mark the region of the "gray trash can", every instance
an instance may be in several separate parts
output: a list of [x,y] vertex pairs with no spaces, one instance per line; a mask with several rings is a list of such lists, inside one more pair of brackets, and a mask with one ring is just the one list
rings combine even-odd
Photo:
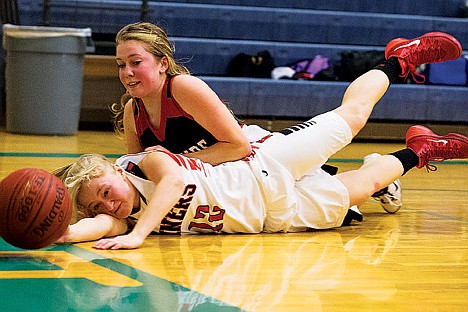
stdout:
[[79,29],[35,26],[19,26],[8,24],[3,24],[3,45],[6,51],[5,66],[6,122],[6,130],[13,133],[26,134],[53,135],[71,135],[77,131],[80,117],[80,110],[84,63],[84,53],[93,51],[90,28]]

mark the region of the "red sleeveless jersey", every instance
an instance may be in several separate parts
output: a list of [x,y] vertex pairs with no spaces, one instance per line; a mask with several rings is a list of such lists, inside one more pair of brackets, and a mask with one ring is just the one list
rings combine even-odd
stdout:
[[171,81],[173,77],[169,76],[166,80],[163,89],[161,100],[161,114],[159,128],[155,129],[151,125],[145,107],[142,100],[137,97],[133,102],[134,117],[137,133],[142,149],[157,145],[161,145],[173,153],[183,153],[194,152],[210,146],[217,142],[216,138],[209,132],[194,120],[193,117],[184,111],[172,96]]

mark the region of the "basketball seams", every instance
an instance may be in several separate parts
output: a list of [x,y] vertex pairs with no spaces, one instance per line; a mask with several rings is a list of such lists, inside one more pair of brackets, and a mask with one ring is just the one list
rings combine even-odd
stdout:
[[[52,187],[54,184],[54,176],[50,175],[45,184],[47,190],[43,196],[39,207],[37,207],[35,202],[34,208],[36,207],[34,216],[27,228],[22,234],[22,241],[29,236],[34,236],[35,234],[31,232],[34,228],[34,225],[40,225],[43,220],[48,216],[51,210],[51,205],[55,204],[56,193],[56,189]],[[41,237],[41,241],[48,242],[51,236],[53,236],[60,226],[53,222],[48,230],[45,235]],[[41,209],[44,209],[44,207],[48,209],[46,214],[41,214]],[[48,245],[52,243],[51,241]],[[48,205],[45,204],[48,203]],[[38,221],[38,223],[35,222]]]
[[[45,195],[43,196],[42,201],[40,207],[36,210],[37,212],[34,217],[34,221],[30,224],[35,224],[37,219],[39,218],[43,219],[43,217],[40,213],[40,209],[44,207],[48,208],[47,209],[47,214],[44,215],[46,216],[49,214],[50,210],[50,205],[46,206],[45,206],[45,202],[49,203],[49,197],[51,193],[53,182],[52,176],[49,176],[47,187],[47,191]],[[43,239],[47,241],[50,236],[51,235],[49,234],[54,232],[53,228],[51,228],[46,232],[50,235],[46,237],[44,235]],[[56,192],[54,192],[53,195],[53,201],[51,202],[54,202],[56,196]],[[39,225],[41,221],[42,220],[39,220]],[[30,231],[33,228],[29,228]]]
[[[12,197],[10,196],[3,222],[4,222],[6,230],[4,231],[3,235],[6,235],[9,243],[17,240],[10,234],[12,229],[11,226],[15,226],[10,221],[10,214],[17,218],[17,213],[14,212],[18,204],[20,197],[20,192],[24,183],[24,179],[28,179],[28,175],[21,175],[18,182],[14,184]],[[11,178],[15,178],[20,173],[17,170]],[[1,182],[6,185],[5,179]]]
[[[30,248],[28,244],[31,240],[31,236],[30,238],[32,228],[36,221],[38,217],[40,210],[41,207],[43,207],[44,202],[47,198],[47,195],[49,191],[49,189],[48,188],[46,194],[42,196],[42,202],[41,202],[39,207],[37,207],[37,205],[41,199],[41,198],[38,197],[42,195],[36,195],[34,199],[30,213],[28,217],[28,223],[27,225],[19,235],[18,233],[18,240],[22,242],[23,242],[25,248]],[[29,176],[29,180],[32,180],[37,179],[38,174],[33,174]]]
[[[37,200],[40,200],[39,196],[41,196],[42,195],[38,193],[34,198],[33,202],[31,204],[31,208],[29,212],[27,220],[24,227],[22,227],[22,231],[21,233],[17,233],[16,238],[16,240],[20,241],[24,241],[27,236],[28,236],[28,231],[31,229],[31,225],[35,222],[41,206],[38,209],[36,206]],[[37,178],[38,174],[35,174],[28,169],[22,177],[23,181],[25,179],[29,181],[31,181]],[[16,195],[15,198],[19,198],[20,193]],[[23,186],[23,191],[25,186],[22,182],[21,184],[19,184]],[[47,196],[43,196],[44,200]],[[22,205],[21,201],[19,204]],[[14,229],[17,230],[19,229]]]

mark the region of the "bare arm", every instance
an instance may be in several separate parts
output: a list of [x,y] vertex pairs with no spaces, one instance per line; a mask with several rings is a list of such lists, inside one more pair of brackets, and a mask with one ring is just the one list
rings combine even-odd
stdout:
[[198,158],[205,162],[215,165],[228,161],[232,161],[241,159],[247,156],[251,153],[251,148],[246,136],[229,110],[219,98],[217,94],[204,82],[197,77],[185,75],[180,75],[173,78],[173,96],[184,110],[194,118],[197,122],[214,136],[219,142],[204,150],[184,155],[190,157]]
[[140,167],[149,180],[153,181],[157,185],[155,191],[150,198],[148,207],[138,221],[133,231],[142,236],[146,237],[156,226],[160,225],[162,220],[177,202],[183,193],[185,186],[183,178],[182,170],[171,157],[164,153],[159,152],[150,154],[139,163]]
[[131,99],[125,104],[124,111],[123,122],[125,138],[126,141],[127,153],[137,153],[143,151],[140,145],[138,136],[136,130],[135,122],[133,112],[133,102],[132,104],[133,99]]
[[109,237],[123,234],[127,229],[126,219],[118,219],[109,215],[101,214],[93,218],[84,218],[74,224],[70,225],[66,232],[56,243],[63,243],[67,242],[71,243],[97,240],[104,237]]
[[183,174],[181,169],[170,156],[161,152],[149,153],[139,164],[139,166],[148,178],[156,184],[156,188],[148,202],[148,206],[139,219],[131,233],[113,238],[100,240],[93,247],[101,249],[116,249],[125,248],[129,249],[141,247],[146,237],[156,228],[171,209],[177,202],[183,193],[185,186],[183,179]]

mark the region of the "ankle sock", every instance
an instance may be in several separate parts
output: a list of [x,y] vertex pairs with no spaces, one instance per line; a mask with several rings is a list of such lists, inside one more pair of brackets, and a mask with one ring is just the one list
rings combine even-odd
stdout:
[[404,169],[403,175],[411,169],[419,164],[419,158],[415,152],[408,148],[406,148],[389,154],[395,157],[401,162]]
[[402,71],[398,58],[394,57],[391,57],[391,58],[380,63],[372,69],[377,69],[382,71],[388,76],[390,83],[391,83],[395,82],[398,78]]

